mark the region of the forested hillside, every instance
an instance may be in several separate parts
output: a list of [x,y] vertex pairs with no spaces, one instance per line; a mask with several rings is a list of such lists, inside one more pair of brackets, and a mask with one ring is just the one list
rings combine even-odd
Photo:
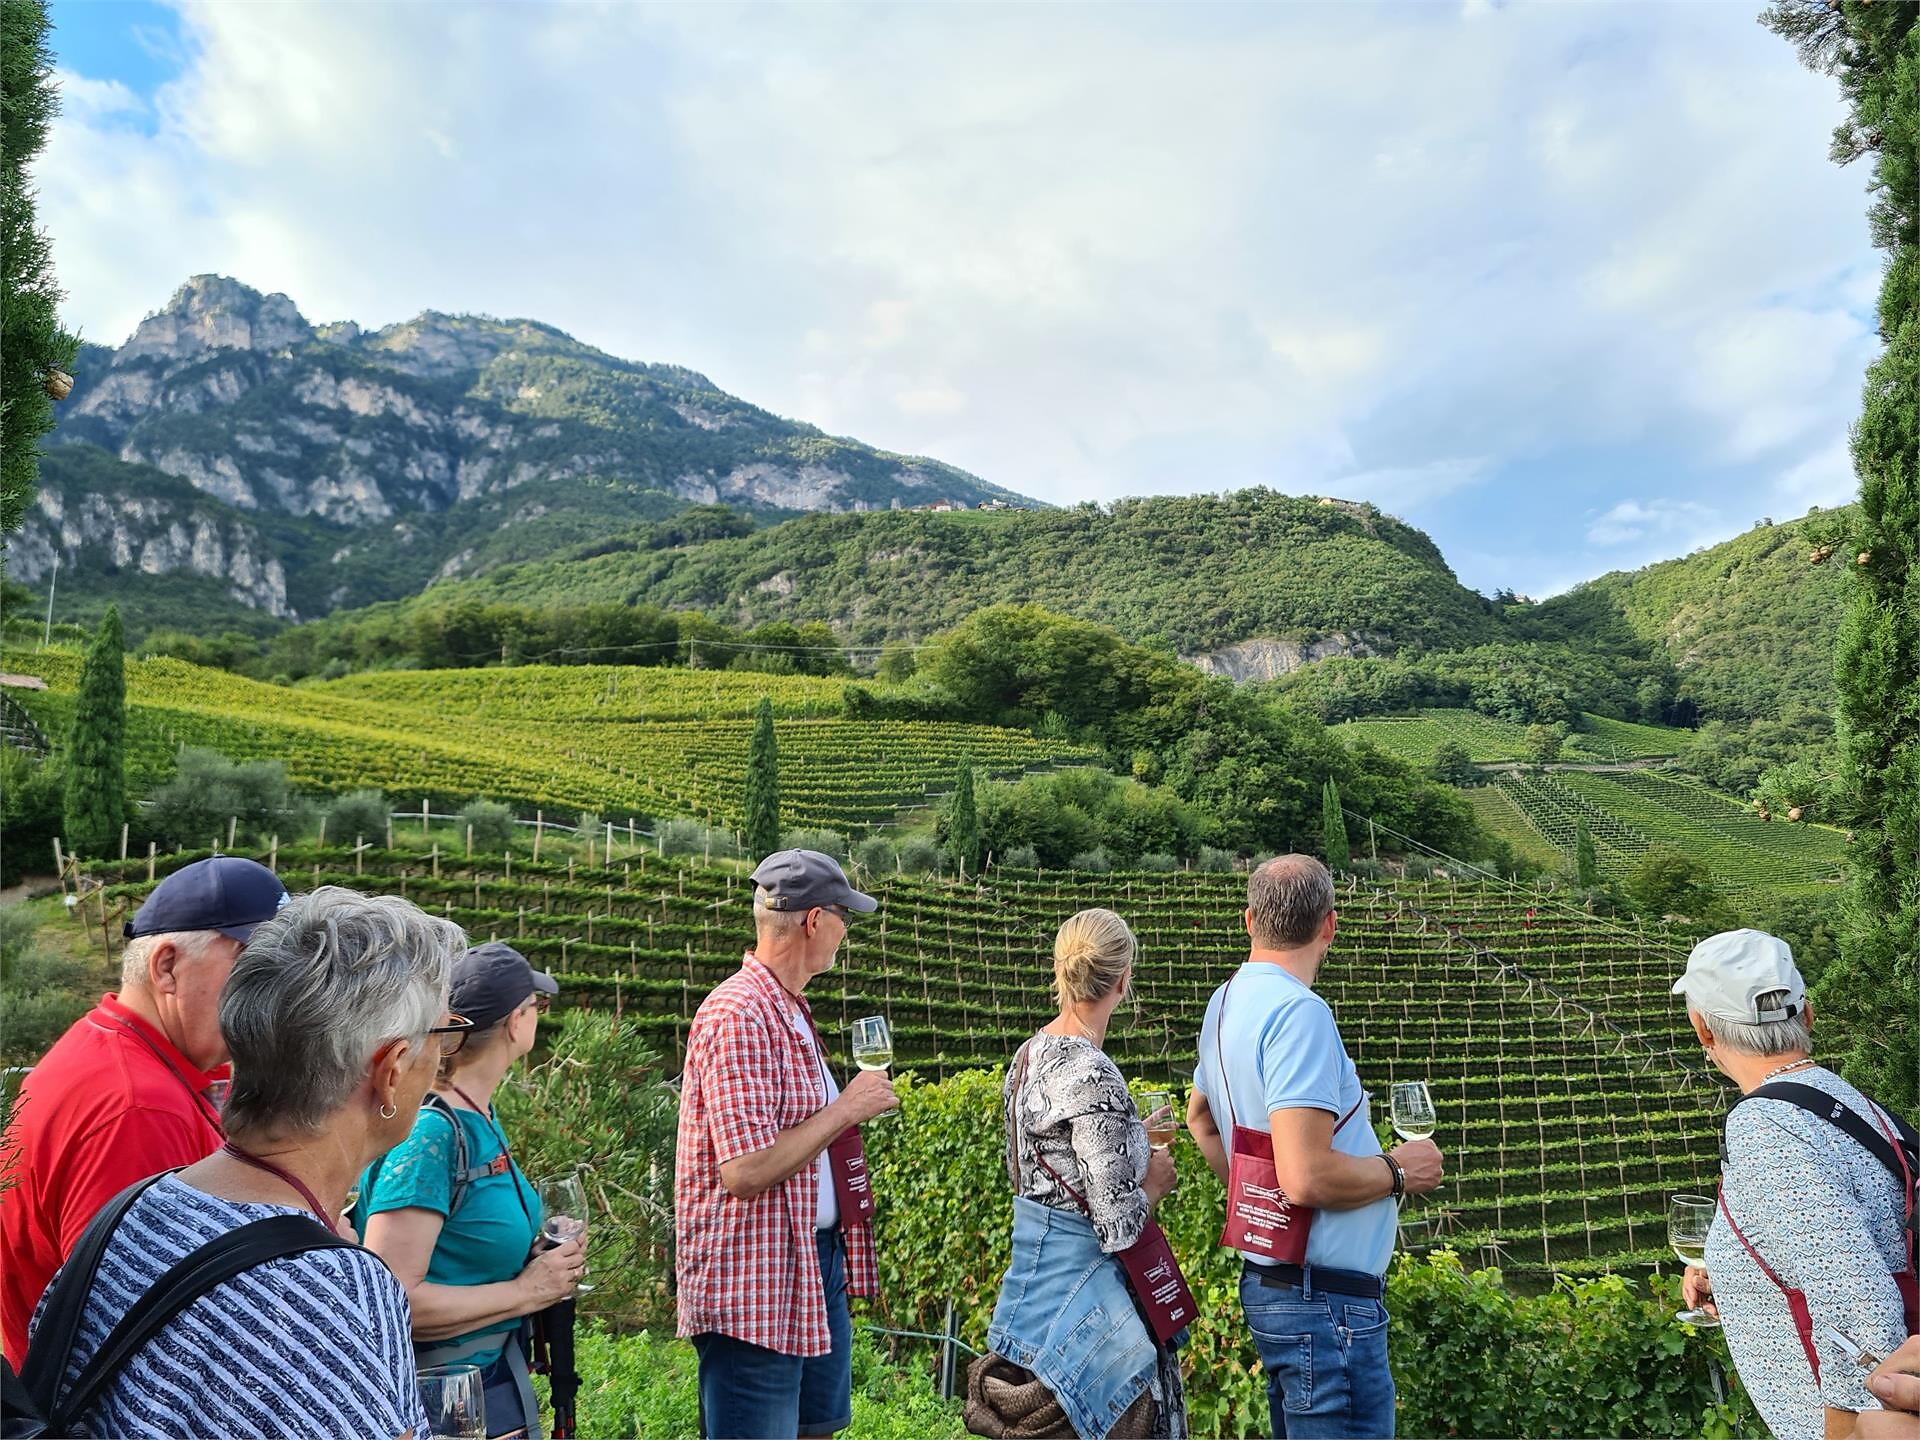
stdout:
[[1663,651],[1685,678],[1685,689],[1702,713],[1733,723],[1762,719],[1797,705],[1831,708],[1833,644],[1847,593],[1847,572],[1854,555],[1821,554],[1798,523],[1759,526],[1718,546],[1633,571],[1609,573],[1539,606],[1533,623],[1577,639],[1595,640],[1595,611],[1620,617],[1636,636]]
[[1224,496],[1160,497],[1054,511],[810,515],[745,536],[666,550],[649,549],[646,535],[608,538],[576,556],[497,570],[483,577],[438,586],[412,603],[415,609],[465,600],[550,605],[619,600],[700,609],[730,624],[824,619],[850,644],[925,638],[990,603],[1032,603],[1110,626],[1132,640],[1201,655],[1249,639],[1317,642],[1334,653],[1403,646],[1452,647],[1495,638],[1503,629],[1495,605],[1460,585],[1429,537],[1370,506],[1334,504],[1257,489]]

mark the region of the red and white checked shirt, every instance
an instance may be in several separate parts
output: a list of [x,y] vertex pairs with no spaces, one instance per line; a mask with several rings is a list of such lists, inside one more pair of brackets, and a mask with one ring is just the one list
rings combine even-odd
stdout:
[[[780,1134],[822,1109],[823,1091],[813,1050],[791,1024],[784,991],[772,973],[749,952],[739,971],[716,987],[700,1005],[689,1032],[678,1119],[675,1188],[679,1336],[717,1332],[788,1355],[819,1356],[832,1350],[816,1244],[820,1158],[761,1195],[747,1200],[730,1194],[720,1180],[720,1165],[771,1146]],[[872,1296],[879,1290],[871,1229],[843,1222],[849,1295]]]

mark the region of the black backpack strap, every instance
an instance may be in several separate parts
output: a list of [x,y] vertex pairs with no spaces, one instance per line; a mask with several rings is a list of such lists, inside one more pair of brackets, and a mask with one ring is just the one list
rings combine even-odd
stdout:
[[172,1171],[138,1181],[122,1190],[101,1209],[87,1225],[51,1287],[19,1372],[20,1381],[43,1415],[50,1415],[53,1400],[66,1370],[87,1299],[93,1287],[100,1261],[115,1229],[142,1192]]
[[140,1348],[153,1339],[176,1315],[225,1281],[268,1261],[323,1248],[357,1248],[308,1216],[280,1215],[248,1223],[207,1243],[175,1264],[139,1297],[91,1358],[68,1393],[46,1410],[50,1434],[72,1433],[73,1424],[93,1405],[99,1393]]
[[1836,1097],[1823,1090],[1795,1082],[1779,1081],[1764,1085],[1747,1094],[1742,1100],[1769,1099],[1784,1101],[1826,1120],[1847,1134],[1870,1153],[1904,1186],[1910,1183],[1908,1178],[1920,1165],[1920,1153],[1916,1153],[1913,1130],[1907,1123],[1884,1108],[1876,1106],[1891,1123],[1907,1154],[1905,1167],[1884,1133],[1875,1125]]

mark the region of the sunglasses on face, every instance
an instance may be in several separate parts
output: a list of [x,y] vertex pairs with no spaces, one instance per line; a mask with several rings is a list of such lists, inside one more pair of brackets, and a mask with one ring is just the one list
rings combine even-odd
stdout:
[[534,1007],[537,1013],[543,1015],[550,1012],[553,997],[544,993],[536,993],[529,997],[529,1001]]

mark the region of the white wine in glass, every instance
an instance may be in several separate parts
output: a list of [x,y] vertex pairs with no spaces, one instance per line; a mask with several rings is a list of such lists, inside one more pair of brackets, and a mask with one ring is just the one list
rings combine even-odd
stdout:
[[884,1016],[871,1016],[854,1021],[852,1049],[856,1065],[863,1070],[887,1070],[891,1066],[893,1055],[893,1042],[888,1023]]
[[[539,1180],[537,1187],[543,1209],[542,1238],[555,1246],[578,1238],[585,1245],[588,1209],[584,1186],[577,1174]],[[591,1291],[594,1287],[583,1279],[575,1287],[582,1292]]]
[[[884,1016],[870,1016],[854,1021],[852,1049],[856,1065],[862,1070],[885,1071],[890,1068],[893,1057],[893,1040],[888,1022]],[[879,1118],[885,1118],[897,1112],[884,1112]]]
[[1178,1132],[1178,1122],[1173,1109],[1171,1092],[1155,1090],[1142,1092],[1136,1103],[1146,1128],[1150,1145],[1153,1149],[1167,1149],[1173,1142]]
[[[1709,1197],[1682,1194],[1673,1196],[1669,1214],[1669,1241],[1676,1256],[1686,1265],[1705,1265],[1705,1249],[1715,1210],[1715,1201]],[[1682,1309],[1675,1317],[1679,1322],[1701,1328],[1714,1328],[1721,1324],[1717,1317],[1702,1308]]]
[[1390,1094],[1390,1120],[1395,1133],[1403,1140],[1428,1139],[1434,1134],[1437,1121],[1433,1103],[1425,1081],[1393,1083]]

